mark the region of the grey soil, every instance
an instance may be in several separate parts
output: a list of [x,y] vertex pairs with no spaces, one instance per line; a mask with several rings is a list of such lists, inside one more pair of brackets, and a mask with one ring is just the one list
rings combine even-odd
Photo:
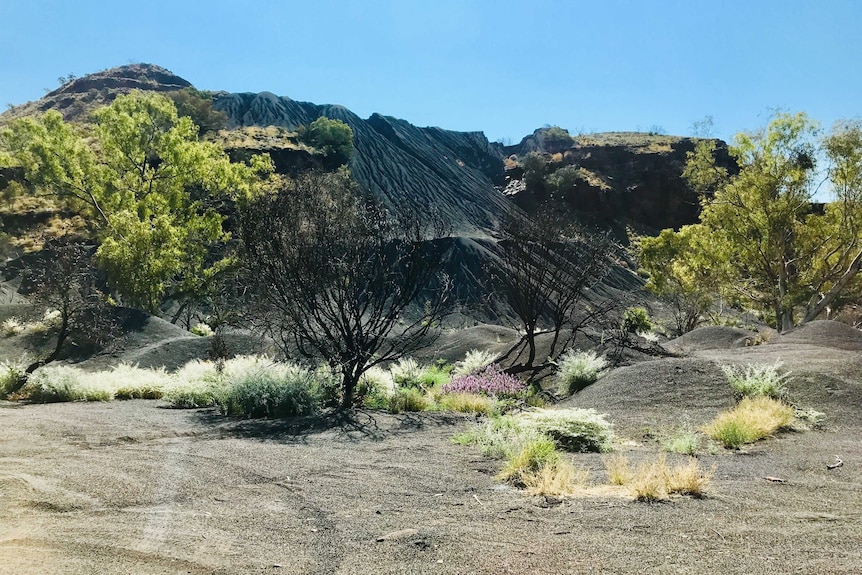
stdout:
[[[643,504],[610,495],[567,499],[530,498],[493,479],[499,465],[470,448],[451,444],[450,436],[471,424],[471,417],[440,414],[396,415],[369,411],[297,421],[239,421],[222,418],[208,410],[175,411],[156,401],[42,405],[0,404],[0,574],[55,574],[436,573],[442,574],[669,573],[860,573],[862,556],[862,346],[855,334],[825,323],[753,347],[701,346],[685,358],[655,360],[618,369],[565,403],[605,411],[628,442],[617,449],[634,461],[657,454],[659,439],[683,427],[695,428],[732,402],[717,363],[783,360],[797,375],[791,397],[828,415],[825,428],[803,433],[785,433],[739,452],[700,456],[700,465],[717,471],[707,499],[678,498],[662,504]],[[590,469],[593,482],[605,482],[603,455],[573,455],[575,462]],[[838,454],[845,465],[828,470]],[[765,477],[780,477],[784,483],[768,482]]]

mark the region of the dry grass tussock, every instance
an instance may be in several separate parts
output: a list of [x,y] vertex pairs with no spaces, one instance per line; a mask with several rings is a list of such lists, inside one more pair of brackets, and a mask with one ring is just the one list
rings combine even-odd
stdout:
[[790,426],[794,417],[794,411],[791,406],[783,402],[764,396],[758,397],[745,397],[732,409],[721,413],[711,422],[704,427],[703,431],[712,438],[720,442],[727,448],[737,448],[744,444],[752,443],[769,436],[781,429]]
[[529,472],[522,475],[521,479],[525,491],[530,495],[568,496],[573,496],[585,491],[589,476],[589,472],[584,469],[577,468],[568,460],[561,458],[553,462],[545,465],[535,472]]
[[607,459],[605,463],[610,483],[627,488],[634,499],[638,501],[658,501],[666,499],[673,494],[687,495],[695,497],[703,497],[714,473],[714,468],[707,471],[702,470],[697,459],[690,457],[686,463],[672,466],[668,465],[666,456],[662,454],[655,460],[641,462],[633,471],[625,456],[617,456]]

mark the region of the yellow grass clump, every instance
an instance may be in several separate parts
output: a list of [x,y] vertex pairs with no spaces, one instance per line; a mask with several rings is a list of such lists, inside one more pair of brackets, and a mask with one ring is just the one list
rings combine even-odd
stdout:
[[721,413],[711,422],[704,427],[703,431],[712,438],[720,442],[727,448],[737,448],[742,445],[754,442],[771,435],[780,429],[788,426],[792,423],[794,415],[793,408],[785,403],[768,397],[745,397],[733,409]]
[[479,394],[467,393],[458,393],[454,394],[440,394],[437,399],[438,403],[442,409],[456,412],[481,414],[490,416],[498,413],[498,407],[497,403],[493,398]]
[[632,471],[625,456],[618,456],[608,459],[605,463],[608,473],[610,483],[626,487],[635,500],[648,502],[666,499],[673,494],[688,495],[696,497],[703,497],[714,473],[714,469],[706,471],[702,470],[697,459],[690,457],[686,463],[672,466],[668,465],[666,456],[662,454],[655,461],[642,461],[634,471]]
[[568,496],[574,495],[586,485],[590,473],[586,470],[577,468],[569,461],[562,458],[544,465],[536,471],[524,473],[521,478],[525,491],[531,495]]

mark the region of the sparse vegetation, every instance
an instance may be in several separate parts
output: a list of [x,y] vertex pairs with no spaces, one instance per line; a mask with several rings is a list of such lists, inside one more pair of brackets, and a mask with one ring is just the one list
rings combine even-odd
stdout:
[[25,375],[24,366],[16,363],[4,361],[0,363],[0,399],[4,399],[11,393],[18,389],[24,384],[26,376]]
[[733,409],[721,413],[711,422],[705,426],[703,430],[707,435],[720,442],[727,448],[736,449],[745,444],[752,443],[773,434],[777,431],[788,426],[792,423],[794,415],[793,408],[785,403],[768,397],[761,396],[752,398],[744,397]]
[[606,452],[611,450],[614,436],[611,425],[604,416],[591,409],[535,409],[515,416],[520,426],[549,436],[562,448],[568,451],[579,452]]
[[630,307],[625,310],[622,323],[622,329],[628,332],[637,334],[650,332],[653,326],[653,323],[646,308],[640,307]]
[[517,378],[503,372],[498,365],[493,364],[485,368],[480,374],[457,377],[442,387],[442,392],[448,394],[455,394],[466,393],[479,394],[497,398],[520,398],[526,395],[527,388],[525,384]]
[[616,456],[605,461],[610,484],[626,487],[637,501],[651,502],[663,500],[673,494],[687,495],[695,497],[703,497],[714,473],[714,469],[707,471],[701,469],[697,459],[690,456],[685,464],[668,465],[666,456],[662,453],[655,461],[643,460],[633,472],[625,456]]
[[573,394],[595,382],[603,370],[607,369],[608,363],[604,356],[599,356],[593,351],[581,351],[571,350],[561,356],[558,362],[558,369],[556,376],[558,393],[564,396]]
[[312,414],[318,411],[322,402],[321,383],[318,379],[319,374],[305,368],[292,364],[274,364],[270,369],[243,372],[239,378],[228,382],[215,393],[215,403],[222,414],[232,416],[277,418]]
[[587,470],[578,468],[565,458],[561,457],[543,465],[536,471],[523,473],[520,477],[524,490],[530,495],[570,496],[575,494],[586,485],[590,475]]
[[441,394],[437,397],[437,401],[440,407],[444,410],[467,413],[474,413],[489,416],[498,414],[500,410],[500,406],[498,402],[489,396],[485,395],[470,393],[449,393],[445,394]]
[[493,363],[496,358],[496,354],[482,350],[474,349],[467,352],[464,359],[455,363],[451,372],[451,377],[457,377],[480,374],[486,368]]
[[700,448],[701,436],[694,431],[684,430],[678,433],[673,435],[662,442],[662,448],[666,451],[683,454],[691,455],[695,455]]
[[190,332],[196,335],[203,337],[213,336],[215,332],[208,324],[202,322],[197,324],[190,329]]
[[728,380],[738,399],[744,398],[767,397],[778,400],[785,398],[788,392],[785,384],[791,373],[778,373],[782,366],[781,361],[771,365],[765,364],[749,364],[743,367],[738,366],[726,365],[721,368]]

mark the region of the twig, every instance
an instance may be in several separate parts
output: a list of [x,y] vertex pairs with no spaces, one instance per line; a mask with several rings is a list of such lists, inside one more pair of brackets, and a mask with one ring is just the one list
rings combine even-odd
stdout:
[[770,476],[764,477],[765,480],[774,483],[785,483],[786,481],[782,478]]
[[480,500],[477,495],[473,494],[474,499],[482,506],[484,506],[484,505]]
[[726,539],[720,532],[715,529],[711,527],[709,527],[709,529],[718,535],[722,540],[726,540]]

